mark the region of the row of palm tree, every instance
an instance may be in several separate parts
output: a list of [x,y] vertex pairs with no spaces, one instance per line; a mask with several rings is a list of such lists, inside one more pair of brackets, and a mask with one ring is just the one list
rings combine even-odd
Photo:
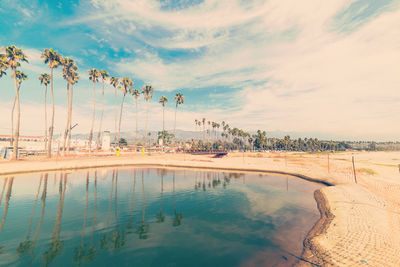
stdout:
[[[44,94],[44,150],[47,151],[47,156],[51,158],[52,152],[52,146],[54,131],[55,105],[54,100],[54,69],[61,66],[63,78],[67,81],[67,117],[62,149],[64,154],[70,151],[72,123],[72,110],[73,88],[80,78],[78,74],[78,68],[73,59],[61,55],[56,51],[52,49],[44,49],[41,56],[50,69],[50,74],[44,73],[39,76],[39,81],[45,87]],[[96,83],[101,79],[102,85],[101,112],[98,131],[96,141],[96,149],[99,150],[101,141],[102,125],[104,113],[104,102],[105,84],[108,79],[111,86],[114,87],[115,95],[115,116],[114,143],[117,147],[119,143],[123,109],[125,98],[128,93],[132,95],[135,99],[136,115],[136,140],[138,140],[138,98],[142,92],[146,105],[146,118],[144,134],[144,140],[147,136],[148,124],[149,102],[155,92],[151,85],[145,85],[141,92],[133,88],[134,82],[128,77],[121,78],[113,77],[109,78],[110,74],[105,70],[92,69],[88,70],[89,79],[93,84],[93,104],[91,128],[89,135],[89,153],[92,153],[92,143],[93,139],[96,109]],[[18,146],[20,123],[20,103],[19,94],[22,82],[29,77],[19,69],[22,62],[28,62],[27,57],[20,48],[12,45],[4,48],[5,53],[0,55],[0,78],[7,74],[7,69],[10,69],[15,82],[15,94],[11,116],[11,135],[10,142],[13,147],[13,159],[18,159]],[[52,110],[50,126],[48,128],[47,107],[47,97],[48,85],[50,87]],[[184,99],[183,94],[179,92],[175,96],[176,104],[175,111],[174,134],[176,133],[176,114],[178,106],[184,103]],[[118,111],[117,102],[117,92],[119,88],[123,92],[123,97],[121,102],[118,128],[117,125],[117,115]],[[164,109],[169,100],[163,95],[160,100],[163,107],[163,132],[165,129],[165,122]],[[17,120],[14,119],[14,111],[16,105],[17,111]],[[14,121],[16,121],[15,130],[14,129]]]

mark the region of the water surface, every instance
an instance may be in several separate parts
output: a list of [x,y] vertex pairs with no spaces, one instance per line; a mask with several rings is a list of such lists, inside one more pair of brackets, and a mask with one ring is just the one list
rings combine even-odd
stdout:
[[103,169],[77,172],[43,173],[0,178],[0,265],[37,266],[45,265],[62,266],[80,265],[99,266],[133,265],[138,266],[254,266],[273,265],[284,266],[292,264],[301,253],[303,239],[320,216],[312,193],[321,185],[286,176],[165,169],[125,168],[121,169]]

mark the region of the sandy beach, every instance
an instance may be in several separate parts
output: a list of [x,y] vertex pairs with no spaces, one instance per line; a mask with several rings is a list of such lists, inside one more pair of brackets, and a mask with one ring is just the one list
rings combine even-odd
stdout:
[[[111,156],[86,156],[48,159],[42,158],[34,158],[17,161],[0,160],[0,176],[6,177],[31,172],[80,169],[87,168],[126,166],[148,166],[217,169],[252,172],[269,172],[294,175],[300,178],[323,183],[327,186],[316,192],[315,196],[321,213],[321,218],[310,231],[304,242],[304,249],[302,257],[297,264],[304,266],[313,265],[336,266],[400,266],[400,207],[400,175],[398,165],[400,161],[400,154],[395,152],[372,152],[314,153],[234,153],[222,158],[214,158],[208,155],[166,154],[155,154],[143,156],[139,154],[123,154],[119,157]],[[352,161],[353,155],[355,159],[356,176],[357,184],[355,180]]]

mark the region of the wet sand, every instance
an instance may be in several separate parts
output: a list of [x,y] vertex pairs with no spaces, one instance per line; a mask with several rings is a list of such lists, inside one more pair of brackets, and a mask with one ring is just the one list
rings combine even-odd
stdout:
[[[400,175],[398,167],[400,160],[400,152],[362,152],[352,153],[348,152],[331,154],[323,153],[272,153],[232,153],[223,158],[213,158],[209,156],[174,154],[155,154],[143,156],[139,154],[124,154],[119,157],[109,156],[84,156],[52,159],[38,158],[27,159],[15,162],[0,160],[0,177],[32,172],[81,169],[88,168],[126,166],[150,166],[229,170],[251,172],[268,172],[293,175],[305,179],[321,182],[329,186],[323,188],[314,194],[321,213],[321,219],[317,222],[304,241],[304,253],[297,263],[302,266],[320,265],[331,266],[347,266],[351,265],[360,266],[400,266],[400,217]],[[351,159],[354,155],[355,161],[357,183],[356,185]]]

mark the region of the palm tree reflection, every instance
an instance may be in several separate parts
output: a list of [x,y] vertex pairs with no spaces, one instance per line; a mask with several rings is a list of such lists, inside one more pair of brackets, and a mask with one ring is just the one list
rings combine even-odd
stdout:
[[162,211],[163,197],[163,179],[166,172],[165,168],[160,170],[161,182],[161,189],[160,204],[160,208],[156,218],[158,223],[163,223],[165,219],[165,216]]
[[35,234],[30,251],[30,253],[33,257],[34,255],[34,248],[36,244],[37,240],[40,230],[43,220],[45,209],[45,205],[47,193],[48,174],[47,172],[44,176],[44,183],[41,200],[42,202],[41,214],[40,218]]
[[60,195],[58,209],[55,226],[54,227],[51,242],[50,248],[43,254],[43,263],[46,267],[47,266],[61,253],[64,243],[60,238],[61,223],[61,219],[62,215],[66,188],[67,174],[62,174],[59,183],[59,191]]
[[178,213],[176,212],[175,193],[175,172],[174,170],[173,177],[173,197],[174,215],[173,226],[176,227],[181,225],[183,220],[183,217],[182,213]]
[[144,185],[144,170],[142,170],[142,178],[141,176],[142,183],[142,187],[143,205],[142,216],[142,220],[141,224],[137,227],[136,233],[139,235],[139,239],[147,239],[148,237],[149,228],[149,224],[146,224],[145,221],[146,200],[145,196]]
[[[7,216],[9,203],[11,196],[12,188],[14,177],[11,177],[10,180],[8,180],[8,184],[6,196],[4,209],[3,212],[3,217],[0,224],[0,233],[2,230]],[[5,248],[5,246],[3,245],[1,246],[0,247],[0,254],[2,254]],[[3,190],[4,188],[4,186],[7,181],[7,180],[6,180],[3,185]]]
[[131,231],[130,231],[133,227],[134,208],[135,193],[136,181],[136,169],[133,170],[134,174],[133,187],[132,191],[131,206],[131,219],[129,220],[127,226],[125,227],[129,230],[128,233],[131,233]]
[[19,255],[21,257],[27,253],[30,248],[32,244],[33,243],[29,240],[30,238],[31,231],[32,221],[35,211],[38,198],[41,187],[43,177],[43,173],[40,177],[39,185],[37,191],[33,207],[29,222],[28,230],[27,235],[25,241],[24,241],[20,243],[18,249],[17,247],[17,252]]

